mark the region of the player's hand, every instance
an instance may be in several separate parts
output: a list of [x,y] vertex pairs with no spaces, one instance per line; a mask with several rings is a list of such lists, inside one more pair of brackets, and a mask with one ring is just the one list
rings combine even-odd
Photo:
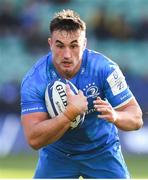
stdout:
[[118,116],[116,112],[108,102],[103,100],[99,97],[97,97],[97,99],[92,103],[94,103],[94,107],[96,110],[97,111],[101,113],[101,114],[98,115],[98,118],[102,118],[109,121],[110,122],[114,123],[116,122],[118,118],[117,116]]
[[87,99],[84,95],[82,91],[80,89],[77,95],[73,95],[72,93],[69,85],[66,86],[67,101],[67,105],[72,105],[78,109],[79,110],[79,114],[83,114],[88,108],[88,103]]

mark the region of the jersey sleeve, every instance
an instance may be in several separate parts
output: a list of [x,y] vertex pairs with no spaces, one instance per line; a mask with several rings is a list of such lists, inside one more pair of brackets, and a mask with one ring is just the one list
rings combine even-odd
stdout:
[[119,67],[117,64],[110,64],[109,66],[105,68],[105,91],[104,91],[106,99],[108,100],[111,105],[115,108],[121,107],[123,105],[127,103],[134,97],[128,86],[124,76]]
[[44,98],[45,96],[45,89],[46,87],[43,82],[40,78],[35,79],[33,76],[29,76],[29,77],[25,79],[22,83],[21,90],[21,113],[22,115],[25,114],[37,112],[47,112],[47,108],[46,107]]

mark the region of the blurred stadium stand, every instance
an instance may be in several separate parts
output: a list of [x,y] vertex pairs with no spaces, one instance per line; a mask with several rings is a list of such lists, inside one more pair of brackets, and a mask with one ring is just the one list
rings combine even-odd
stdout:
[[[49,35],[49,23],[54,13],[60,10],[69,8],[77,11],[87,24],[88,48],[94,49],[103,53],[118,63],[123,71],[130,87],[137,98],[143,111],[145,124],[143,129],[137,132],[125,133],[121,132],[121,137],[124,147],[127,151],[137,153],[148,153],[148,146],[145,140],[146,134],[146,130],[148,130],[148,125],[147,121],[148,117],[148,98],[147,94],[148,90],[148,52],[147,48],[148,42],[148,0],[132,0],[134,1],[125,0],[67,0],[0,0],[0,131],[0,155],[8,155],[15,146],[15,152],[22,151],[27,152],[28,146],[26,145],[22,130],[20,123],[20,93],[19,95],[21,80],[25,74],[36,60],[44,54],[48,52],[49,48],[47,43],[47,39]],[[134,138],[135,140],[135,147],[145,147],[137,150],[136,152],[129,145]],[[9,138],[7,134],[12,131],[13,132],[10,137],[9,142],[11,146],[4,145],[4,140]],[[12,121],[16,125],[12,127]],[[139,137],[144,140],[139,141]],[[14,127],[18,125],[18,129]]]

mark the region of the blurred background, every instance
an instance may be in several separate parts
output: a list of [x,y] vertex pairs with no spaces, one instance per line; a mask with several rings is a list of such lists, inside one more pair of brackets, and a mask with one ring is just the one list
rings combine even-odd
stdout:
[[143,111],[144,127],[138,131],[127,132],[119,131],[123,151],[128,166],[131,173],[132,178],[148,178],[148,96],[148,0],[142,0],[62,0],[0,0],[0,178],[32,178],[37,160],[37,152],[31,149],[26,143],[20,121],[20,86],[22,78],[34,63],[43,55],[49,52],[47,41],[49,34],[49,23],[55,12],[60,10],[69,8],[77,11],[87,24],[88,48],[99,51],[107,56],[119,64],[133,93],[136,97]]

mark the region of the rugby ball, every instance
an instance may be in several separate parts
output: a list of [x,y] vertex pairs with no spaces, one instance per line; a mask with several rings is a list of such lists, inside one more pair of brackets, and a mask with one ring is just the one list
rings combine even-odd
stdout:
[[[47,86],[45,93],[45,103],[49,114],[51,118],[55,117],[56,116],[64,111],[67,105],[66,87],[66,84],[70,84],[69,85],[71,89],[73,95],[74,93],[74,95],[78,93],[78,90],[73,83],[72,83],[68,80],[62,79],[60,79],[53,82],[54,83],[49,83]],[[83,115],[78,115],[75,120],[71,122],[71,127],[72,129],[77,127],[78,125],[82,124],[84,120],[85,114],[81,114]]]

